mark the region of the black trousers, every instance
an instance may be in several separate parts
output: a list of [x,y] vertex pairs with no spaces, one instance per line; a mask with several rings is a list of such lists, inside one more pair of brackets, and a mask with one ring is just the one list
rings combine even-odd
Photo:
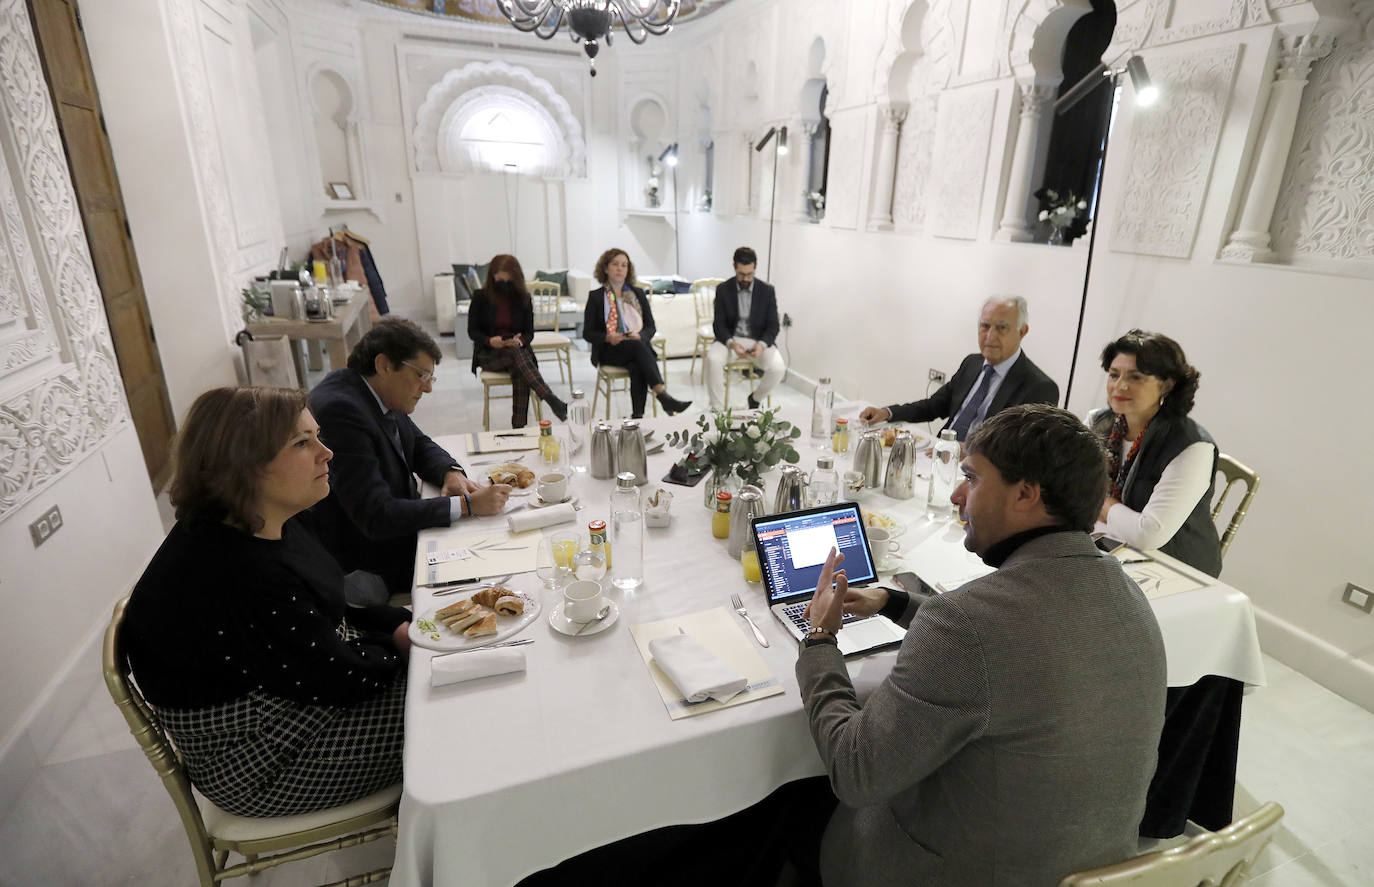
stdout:
[[637,417],[643,416],[648,389],[663,383],[656,355],[648,341],[627,339],[616,345],[603,345],[599,363],[624,368],[629,372],[632,414]]
[[1182,834],[1187,819],[1214,831],[1231,824],[1232,818],[1243,690],[1242,681],[1208,675],[1188,687],[1168,688],[1165,722],[1160,741],[1157,768],[1147,794],[1146,810],[1140,829],[1141,836],[1162,839]]

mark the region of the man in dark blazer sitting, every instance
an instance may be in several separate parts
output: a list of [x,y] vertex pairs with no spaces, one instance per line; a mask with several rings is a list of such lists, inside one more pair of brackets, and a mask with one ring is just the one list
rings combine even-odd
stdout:
[[[1167,670],[1162,637],[1150,604],[1116,559],[1097,551],[1090,534],[1106,490],[1104,453],[1095,435],[1073,415],[1057,407],[1028,404],[1000,412],[970,434],[961,467],[964,479],[951,497],[966,522],[964,545],[996,571],[924,600],[884,588],[849,588],[832,549],[807,614],[810,626],[795,671],[811,731],[838,802],[819,847],[820,874],[826,887],[918,885],[1053,885],[1072,872],[1133,857],[1164,718]],[[909,627],[890,674],[861,704],[834,640],[844,611],[866,616],[880,612]],[[821,796],[805,807],[815,812],[834,799]]]
[[[454,458],[417,428],[410,416],[422,396],[430,390],[441,352],[431,337],[409,320],[389,318],[375,325],[351,351],[347,368],[333,370],[310,394],[310,409],[320,426],[320,435],[334,452],[330,465],[330,494],[312,509],[319,538],[345,570],[379,575],[389,594],[408,593],[412,588],[417,532],[425,528],[447,526],[466,516],[499,513],[507,502],[510,486],[481,484],[469,479]],[[374,602],[381,590],[357,575],[350,577],[350,603]],[[422,500],[415,475],[440,489],[440,496]]]
[[750,247],[739,247],[733,255],[734,277],[721,283],[715,292],[713,326],[715,340],[707,350],[704,369],[711,409],[724,410],[724,375],[727,361],[748,361],[763,371],[763,377],[748,399],[750,408],[756,408],[786,376],[786,363],[775,343],[780,327],[775,290],[769,283],[756,279],[757,255]]
[[914,422],[948,418],[943,428],[952,428],[961,442],[973,427],[1005,408],[1028,403],[1058,404],[1058,386],[1021,351],[1021,341],[1028,331],[1028,308],[1024,297],[998,297],[988,299],[981,310],[978,328],[979,353],[968,355],[953,376],[930,397],[919,401],[882,407],[867,407],[860,413],[864,422],[897,421]]

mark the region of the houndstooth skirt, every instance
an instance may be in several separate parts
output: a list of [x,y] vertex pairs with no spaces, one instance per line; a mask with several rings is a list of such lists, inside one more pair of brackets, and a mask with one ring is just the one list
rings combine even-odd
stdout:
[[258,691],[215,706],[193,709],[158,708],[156,717],[180,751],[192,785],[219,808],[242,816],[261,817],[297,814],[334,807],[378,791],[401,780],[406,675],[403,669],[388,688],[357,705],[342,707],[303,704]]

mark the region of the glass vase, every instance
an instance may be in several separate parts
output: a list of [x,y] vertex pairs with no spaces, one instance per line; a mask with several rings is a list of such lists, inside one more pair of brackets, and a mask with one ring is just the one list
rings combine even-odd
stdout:
[[704,489],[703,498],[703,505],[709,510],[715,510],[716,494],[722,491],[730,492],[733,496],[741,488],[741,482],[732,469],[713,469],[710,477],[701,483]]

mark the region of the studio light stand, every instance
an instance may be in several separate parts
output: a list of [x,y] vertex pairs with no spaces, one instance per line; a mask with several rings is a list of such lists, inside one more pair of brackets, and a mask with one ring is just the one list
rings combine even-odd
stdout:
[[778,156],[788,154],[787,131],[786,125],[779,128],[771,126],[764,135],[754,147],[755,152],[761,152],[776,135],[777,139],[776,149],[773,158],[773,170],[771,183],[769,225],[768,250],[768,262],[764,280],[771,280],[771,265],[773,238],[773,232],[775,217],[776,183]]
[[675,253],[675,276],[680,276],[680,255],[678,221],[678,185],[677,178],[678,156],[678,143],[674,142],[666,148],[659,156],[659,161],[666,164],[672,171],[673,191],[672,199],[673,203],[673,222]]

